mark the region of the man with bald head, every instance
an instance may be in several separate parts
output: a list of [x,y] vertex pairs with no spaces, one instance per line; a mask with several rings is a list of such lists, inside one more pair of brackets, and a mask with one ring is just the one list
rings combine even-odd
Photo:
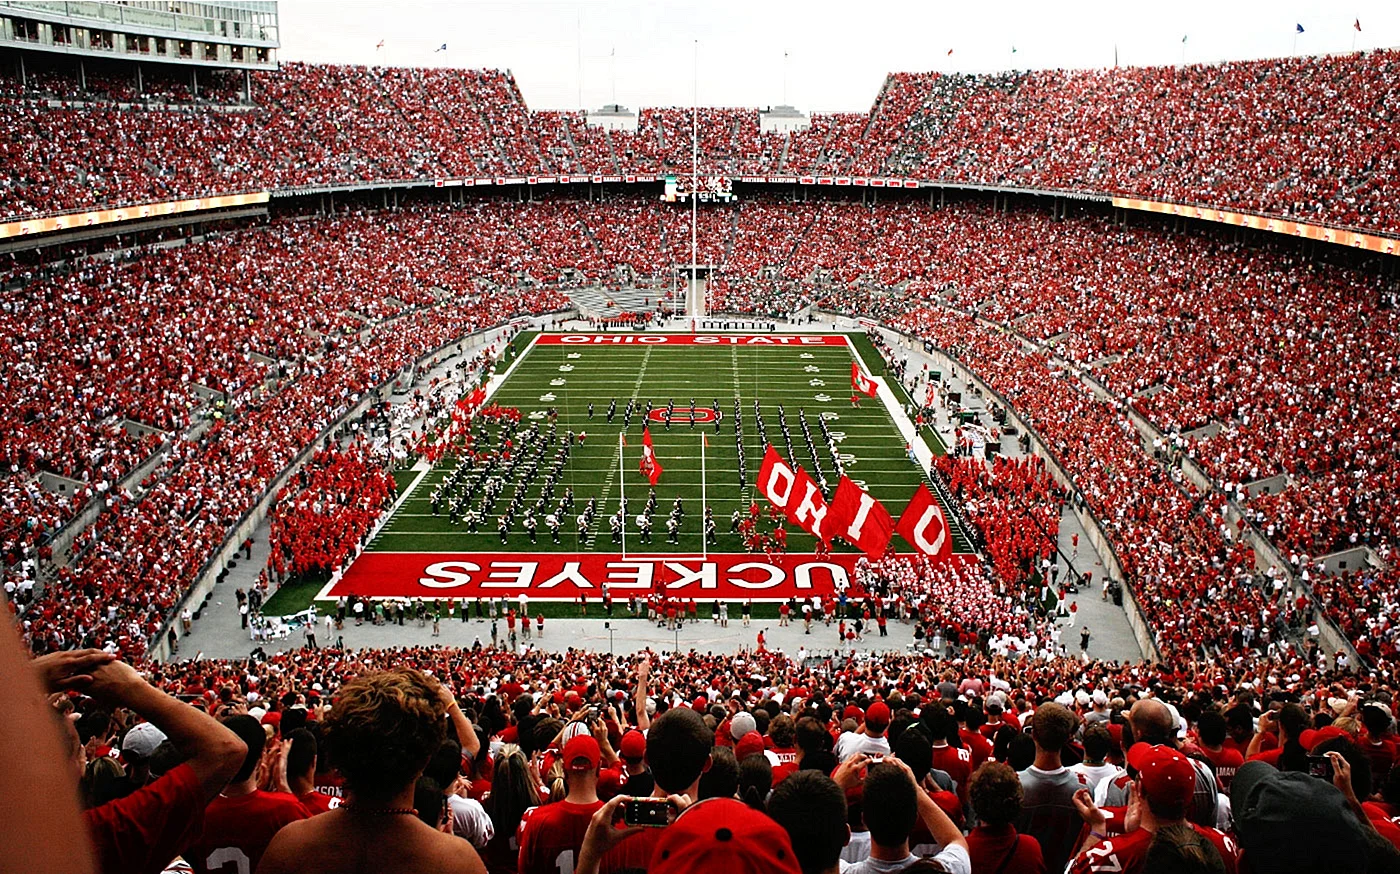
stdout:
[[[1184,723],[1172,707],[1155,698],[1145,698],[1137,701],[1128,713],[1122,740],[1122,749],[1127,750],[1137,741],[1177,748]],[[1187,813],[1189,821],[1210,828],[1217,827],[1220,820],[1229,818],[1227,812],[1222,812],[1219,789],[1214,772],[1209,764],[1197,758],[1187,756],[1196,772],[1196,785],[1192,804]],[[1133,778],[1125,768],[1099,783],[1095,791],[1095,803],[1100,807],[1119,807],[1128,805],[1129,787]]]

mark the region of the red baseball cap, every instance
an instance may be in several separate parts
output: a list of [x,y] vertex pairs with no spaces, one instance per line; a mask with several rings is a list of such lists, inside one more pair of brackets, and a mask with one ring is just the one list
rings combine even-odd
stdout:
[[742,761],[751,755],[764,753],[764,745],[762,737],[757,731],[750,731],[737,742],[735,748],[735,760]]
[[891,714],[888,705],[881,701],[877,701],[869,706],[865,714],[865,720],[867,727],[877,732],[883,732],[890,724]]
[[647,869],[653,874],[699,874],[722,870],[729,874],[801,874],[786,831],[767,816],[734,799],[713,798],[692,805],[668,828],[662,831]]
[[622,736],[620,744],[620,754],[622,758],[635,760],[644,758],[646,751],[646,738],[639,730],[631,730]]
[[1138,773],[1138,780],[1141,790],[1148,799],[1168,803],[1189,804],[1195,791],[1196,775],[1194,767],[1184,755],[1169,747],[1138,742],[1127,753],[1127,761]]
[[1308,729],[1301,732],[1299,739],[1302,746],[1310,752],[1319,745],[1334,738],[1341,737],[1352,738],[1344,729],[1330,725],[1320,729]]
[[863,719],[864,715],[860,708],[853,704],[848,704],[842,712],[842,719],[854,719],[859,720]]
[[600,763],[601,753],[597,740],[590,735],[579,735],[566,742],[561,757],[567,770],[577,772],[584,772],[597,769]]

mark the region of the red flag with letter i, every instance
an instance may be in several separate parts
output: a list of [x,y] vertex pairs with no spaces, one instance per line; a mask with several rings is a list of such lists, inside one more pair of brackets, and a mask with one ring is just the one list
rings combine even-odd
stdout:
[[876,500],[843,474],[831,502],[823,531],[827,537],[838,536],[860,549],[867,555],[877,559],[883,556],[894,529],[894,523],[888,511]]
[[655,455],[652,439],[648,427],[644,427],[642,446],[642,455],[639,467],[640,471],[648,478],[651,486],[655,487],[663,470]]

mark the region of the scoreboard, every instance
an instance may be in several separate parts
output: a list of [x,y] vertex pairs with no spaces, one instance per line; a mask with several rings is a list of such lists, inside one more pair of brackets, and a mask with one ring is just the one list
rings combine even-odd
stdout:
[[692,187],[692,177],[669,174],[664,177],[664,190],[661,200],[670,203],[687,203],[692,195],[701,203],[727,203],[736,202],[737,198],[733,191],[733,181],[729,177],[717,175],[703,175],[694,180]]

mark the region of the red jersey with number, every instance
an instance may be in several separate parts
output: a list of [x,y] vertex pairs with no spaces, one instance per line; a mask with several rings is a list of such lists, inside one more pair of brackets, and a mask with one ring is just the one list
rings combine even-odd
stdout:
[[313,815],[323,813],[340,806],[343,798],[329,795],[313,790],[313,791],[297,796],[297,800],[301,802]]
[[587,804],[579,804],[566,801],[555,802],[526,810],[520,824],[518,834],[519,853],[517,871],[522,874],[570,874],[573,870],[592,815],[604,805],[602,800]]
[[[1147,854],[1154,834],[1140,828],[1126,834],[1111,837],[1077,856],[1071,864],[1068,874],[1136,874],[1144,870]],[[1238,874],[1239,849],[1232,838],[1215,829],[1204,828],[1191,824],[1193,828],[1215,846],[1223,861],[1226,874]]]
[[312,813],[294,796],[288,793],[272,793],[259,790],[243,796],[214,798],[206,808],[203,832],[184,855],[198,874],[241,874],[256,870],[261,857],[277,832],[286,824],[311,817]]
[[932,766],[949,774],[957,784],[957,793],[960,801],[966,804],[967,800],[968,784],[972,771],[972,752],[967,748],[946,745],[942,746],[934,746],[932,752]]

